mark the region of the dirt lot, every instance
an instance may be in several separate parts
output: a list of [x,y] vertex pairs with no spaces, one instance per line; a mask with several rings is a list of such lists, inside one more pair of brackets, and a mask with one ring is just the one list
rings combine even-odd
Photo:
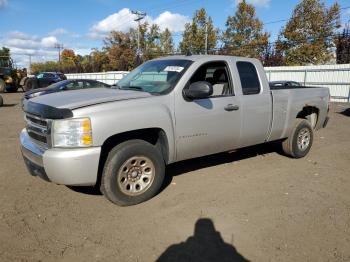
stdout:
[[160,194],[148,202],[132,207],[117,207],[91,189],[70,188],[45,182],[28,174],[21,158],[18,135],[24,124],[20,103],[21,94],[4,94],[5,106],[0,109],[0,261],[39,261],[156,261],[265,261],[350,261],[350,123],[349,104],[333,104],[329,126],[316,133],[313,147],[309,155],[303,159],[295,160],[282,156],[278,145],[257,146],[230,154],[222,154],[179,163],[169,167],[167,183]]

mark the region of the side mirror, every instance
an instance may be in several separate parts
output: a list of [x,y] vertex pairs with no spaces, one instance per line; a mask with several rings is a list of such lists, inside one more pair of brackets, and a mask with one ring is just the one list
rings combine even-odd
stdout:
[[199,99],[206,98],[210,97],[213,93],[213,87],[209,82],[203,81],[199,81],[191,84],[188,89],[184,89],[184,91],[183,92],[185,97],[192,100],[195,99]]

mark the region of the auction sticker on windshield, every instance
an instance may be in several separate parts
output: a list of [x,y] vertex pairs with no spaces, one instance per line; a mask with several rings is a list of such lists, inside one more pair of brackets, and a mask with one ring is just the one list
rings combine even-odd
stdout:
[[184,68],[185,67],[177,66],[167,66],[164,70],[164,71],[169,72],[178,72],[180,73]]

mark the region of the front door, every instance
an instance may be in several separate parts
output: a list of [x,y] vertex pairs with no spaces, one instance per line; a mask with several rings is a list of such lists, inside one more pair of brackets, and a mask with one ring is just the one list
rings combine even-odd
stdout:
[[206,81],[212,83],[214,92],[209,98],[199,99],[191,101],[187,101],[183,96],[177,95],[175,103],[177,160],[182,160],[191,158],[230,150],[239,145],[241,120],[240,99],[235,95],[232,80],[229,68],[225,61],[217,61],[201,65],[195,72],[190,79],[185,88],[187,88],[191,83],[199,81]]

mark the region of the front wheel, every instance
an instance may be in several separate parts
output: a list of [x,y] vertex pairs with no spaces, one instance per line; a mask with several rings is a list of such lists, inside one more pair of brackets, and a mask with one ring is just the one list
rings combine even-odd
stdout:
[[109,154],[105,164],[101,180],[101,192],[112,202],[118,205],[125,206],[134,205],[145,201],[151,198],[157,194],[164,180],[165,166],[164,160],[159,150],[151,144],[142,140],[131,140],[122,143],[114,147]]
[[4,80],[2,79],[0,79],[0,93],[4,93],[6,89],[6,84]]
[[313,130],[310,124],[307,120],[303,119],[296,119],[292,131],[290,135],[287,139],[283,141],[282,146],[284,153],[289,156],[295,158],[300,158],[306,156],[310,150],[313,142]]

